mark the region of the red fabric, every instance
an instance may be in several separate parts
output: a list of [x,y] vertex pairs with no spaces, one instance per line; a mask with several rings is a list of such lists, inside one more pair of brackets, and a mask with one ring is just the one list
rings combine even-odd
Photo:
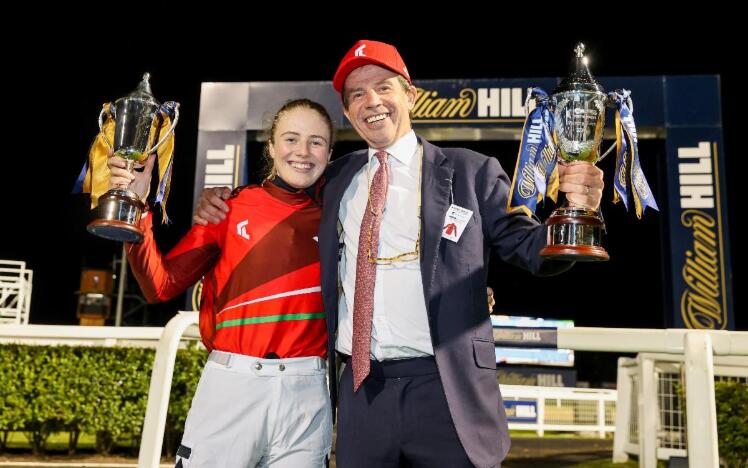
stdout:
[[[316,238],[322,209],[302,191],[291,193],[266,182],[263,187],[254,186],[243,189],[226,202],[231,209],[221,224],[205,226],[195,225],[167,255],[160,254],[153,237],[151,216],[145,216],[141,223],[146,236],[142,244],[128,244],[128,260],[146,298],[151,302],[167,300],[181,293],[204,276],[200,314],[201,337],[207,348],[260,357],[272,352],[282,358],[309,356],[326,357],[327,336],[320,290],[319,256]],[[312,319],[303,314],[316,314]]]
[[388,173],[387,152],[381,151],[375,154],[380,164],[373,177],[368,200],[361,224],[359,237],[356,272],[353,313],[352,360],[353,388],[355,393],[370,371],[370,356],[372,321],[374,305],[374,293],[377,264],[370,261],[369,256],[376,258],[378,253],[377,248],[379,241],[382,214],[385,206],[388,186]]
[[403,76],[408,82],[412,84],[410,76],[403,60],[396,48],[392,45],[381,42],[366,40],[359,40],[346,54],[341,61],[333,78],[333,85],[335,90],[342,93],[345,80],[350,73],[357,68],[370,64],[381,66]]

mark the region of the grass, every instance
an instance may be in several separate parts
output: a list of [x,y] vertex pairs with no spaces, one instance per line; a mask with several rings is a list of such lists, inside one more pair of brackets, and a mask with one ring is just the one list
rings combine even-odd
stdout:
[[[67,451],[69,443],[69,433],[65,432],[58,432],[50,435],[47,441],[46,448],[47,451]],[[8,439],[7,447],[10,449],[32,449],[23,432],[11,432]],[[96,438],[94,434],[89,434],[81,433],[78,440],[77,450],[95,450],[95,446]],[[133,447],[133,440],[129,437],[124,437],[117,440],[116,445],[120,447]]]
[[[507,466],[537,466],[546,465],[552,467],[587,468],[635,468],[639,466],[636,460],[630,460],[626,463],[614,464],[610,459],[610,455],[603,458],[581,462],[576,464],[567,464],[559,460],[553,460],[559,458],[563,459],[563,455],[551,455],[546,458],[525,461],[521,459],[509,460]],[[596,434],[583,437],[576,433],[564,432],[546,431],[543,438],[538,438],[536,431],[510,431],[511,439],[593,439],[598,438]],[[46,452],[66,452],[68,447],[68,432],[59,432],[51,435],[47,442]],[[30,449],[30,445],[22,432],[12,432],[9,437],[8,444],[9,449]],[[90,452],[95,450],[95,434],[81,434],[78,441],[77,450],[81,452]],[[122,438],[116,442],[120,448],[116,451],[121,452],[122,448],[132,447],[133,441],[129,438]],[[667,467],[664,463],[660,461],[658,467]]]
[[569,468],[638,468],[638,462],[629,460],[625,463],[618,463],[614,464],[610,459],[604,459],[600,460],[589,461],[573,465]]
[[[568,468],[638,468],[638,462],[635,460],[630,460],[624,463],[613,463],[609,460],[599,460],[589,461],[574,465],[573,465]],[[657,468],[665,468],[667,467],[666,463],[662,461],[658,461]]]
[[[550,431],[545,431],[543,437],[538,437],[537,432],[529,430],[510,430],[510,436],[512,439],[517,438],[540,438],[563,439],[593,438],[598,438],[597,433],[586,435],[581,435],[580,433],[572,432]],[[612,433],[608,433],[606,438],[612,438]]]

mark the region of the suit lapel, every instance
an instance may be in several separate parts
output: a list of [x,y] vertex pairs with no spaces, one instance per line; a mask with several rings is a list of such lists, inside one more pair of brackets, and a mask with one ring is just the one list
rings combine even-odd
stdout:
[[337,229],[340,205],[343,195],[355,175],[367,161],[367,150],[353,153],[334,163],[342,166],[336,171],[332,170],[324,189],[323,208],[320,224],[319,244],[320,254],[322,289],[328,324],[328,330],[332,333],[337,329],[338,273],[338,246],[339,238]]
[[450,205],[450,192],[454,170],[442,150],[423,139],[420,139],[424,147],[423,162],[422,187],[421,193],[422,201],[422,234],[423,244],[421,254],[420,263],[426,306],[430,315],[431,311],[429,304],[434,292],[432,288],[443,224],[448,209]]

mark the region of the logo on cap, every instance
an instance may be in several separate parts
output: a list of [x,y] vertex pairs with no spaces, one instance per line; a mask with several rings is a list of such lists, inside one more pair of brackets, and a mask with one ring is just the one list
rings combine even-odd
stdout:
[[342,92],[344,83],[347,76],[355,69],[370,64],[385,68],[403,76],[409,83],[413,82],[402,58],[397,50],[394,46],[382,42],[366,40],[361,40],[352,47],[342,59],[333,78],[333,86],[338,92]]

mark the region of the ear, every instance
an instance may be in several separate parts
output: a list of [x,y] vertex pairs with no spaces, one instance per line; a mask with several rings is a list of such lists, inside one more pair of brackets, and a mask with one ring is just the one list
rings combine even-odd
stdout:
[[275,154],[274,146],[269,139],[266,144],[267,144],[267,149],[269,156],[270,154],[271,159],[273,159],[275,158]]
[[411,110],[413,109],[417,98],[418,92],[416,87],[412,85],[410,85],[406,93],[408,101],[408,109]]

